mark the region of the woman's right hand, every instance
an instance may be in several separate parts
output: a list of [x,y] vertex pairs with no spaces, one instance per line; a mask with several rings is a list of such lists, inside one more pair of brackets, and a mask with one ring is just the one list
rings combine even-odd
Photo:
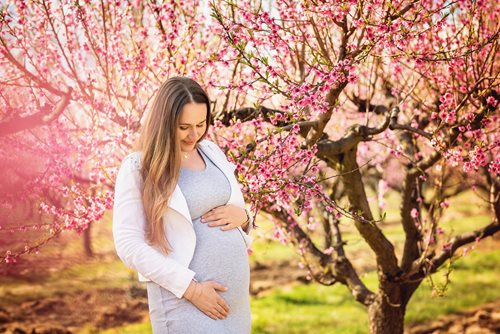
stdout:
[[205,314],[215,320],[221,320],[227,317],[229,311],[229,307],[222,297],[216,291],[227,291],[227,288],[220,284],[214,281],[197,282],[193,280],[188,287],[183,297],[189,301]]

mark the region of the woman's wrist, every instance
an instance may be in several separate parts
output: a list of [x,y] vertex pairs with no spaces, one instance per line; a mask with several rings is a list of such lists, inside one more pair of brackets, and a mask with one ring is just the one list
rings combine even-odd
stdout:
[[189,301],[191,301],[195,295],[196,294],[197,286],[197,281],[193,279],[190,283],[184,294],[184,298]]

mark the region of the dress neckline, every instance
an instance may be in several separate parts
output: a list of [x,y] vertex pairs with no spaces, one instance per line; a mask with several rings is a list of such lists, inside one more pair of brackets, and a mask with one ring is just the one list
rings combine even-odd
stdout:
[[204,169],[200,170],[183,167],[180,168],[181,170],[186,171],[197,173],[201,173],[207,171],[208,167],[208,161],[201,149],[197,148],[196,149],[200,155],[205,165]]

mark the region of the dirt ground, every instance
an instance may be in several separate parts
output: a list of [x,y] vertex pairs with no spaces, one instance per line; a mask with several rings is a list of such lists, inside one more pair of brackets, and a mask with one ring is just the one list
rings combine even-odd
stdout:
[[443,334],[447,333],[452,334],[495,334],[500,333],[500,301],[484,305],[462,312],[441,317],[432,321],[410,327],[406,332],[408,334]]
[[17,334],[68,334],[77,333],[78,329],[90,325],[97,329],[110,328],[130,323],[141,322],[147,315],[147,303],[146,296],[132,296],[130,292],[119,289],[112,290],[106,289],[105,291],[97,290],[89,290],[84,293],[63,294],[49,298],[40,300],[25,302],[17,306],[0,309],[0,333]]

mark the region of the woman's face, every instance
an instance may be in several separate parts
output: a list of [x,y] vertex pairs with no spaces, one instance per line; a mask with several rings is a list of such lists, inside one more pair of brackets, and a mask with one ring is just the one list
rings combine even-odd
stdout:
[[206,125],[207,107],[205,103],[190,103],[185,105],[181,111],[179,121],[177,128],[177,135],[180,141],[181,151],[188,152],[193,150],[196,144],[206,131],[207,123]]

